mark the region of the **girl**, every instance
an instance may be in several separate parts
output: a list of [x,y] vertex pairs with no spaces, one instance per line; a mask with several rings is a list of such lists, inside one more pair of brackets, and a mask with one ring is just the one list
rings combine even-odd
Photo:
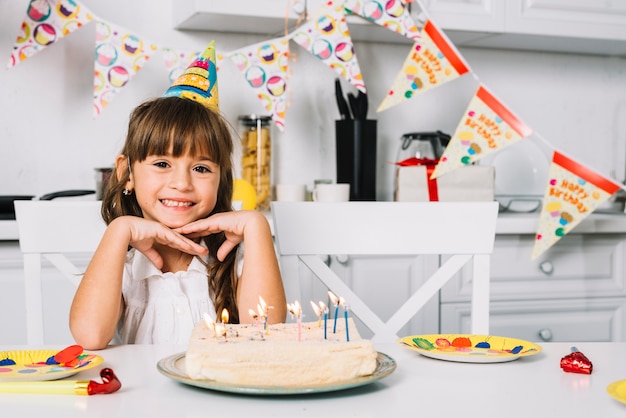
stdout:
[[[114,339],[120,343],[158,343],[187,344],[192,329],[205,312],[220,318],[223,307],[228,310],[231,322],[252,322],[247,310],[256,308],[261,296],[270,307],[268,323],[285,322],[286,302],[269,226],[264,215],[256,211],[231,211],[231,201],[233,189],[232,160],[233,145],[228,125],[218,113],[193,100],[176,97],[163,97],[141,104],[131,114],[126,142],[115,162],[115,168],[103,196],[102,215],[108,226],[77,290],[70,311],[70,329],[77,343],[88,349],[103,349]],[[240,244],[245,247],[244,255],[238,249]]]

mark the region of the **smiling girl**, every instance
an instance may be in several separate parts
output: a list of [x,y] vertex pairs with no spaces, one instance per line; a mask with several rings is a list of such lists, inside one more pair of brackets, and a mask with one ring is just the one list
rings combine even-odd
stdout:
[[88,349],[102,349],[110,343],[155,343],[186,344],[194,326],[206,312],[218,317],[224,307],[228,310],[231,322],[252,322],[247,310],[256,308],[260,296],[273,308],[269,312],[269,323],[284,322],[286,314],[285,296],[269,225],[264,215],[256,211],[232,211],[233,178],[232,173],[233,143],[229,126],[219,113],[194,100],[177,97],[163,97],[140,104],[131,114],[126,141],[120,155],[116,158],[114,171],[103,195],[102,215],[108,226],[77,290],[70,310],[70,329],[77,343]]

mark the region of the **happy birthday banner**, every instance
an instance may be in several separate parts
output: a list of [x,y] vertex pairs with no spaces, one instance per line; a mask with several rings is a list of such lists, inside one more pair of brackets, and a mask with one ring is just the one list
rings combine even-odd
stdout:
[[[468,74],[480,81],[463,57],[446,35],[436,25],[418,0],[414,0],[425,18],[420,30],[409,14],[408,1],[358,0],[329,0],[310,19],[285,36],[241,48],[234,51],[216,54],[216,68],[225,57],[233,62],[280,130],[284,130],[288,99],[290,39],[365,94],[366,89],[346,19],[346,13],[360,17],[414,41],[409,53],[377,111],[383,111]],[[139,35],[95,16],[77,0],[30,0],[7,66],[8,70],[91,22],[96,21],[96,37],[94,65],[94,117],[98,116],[156,52],[163,54],[168,78],[172,83],[201,52],[158,46]],[[554,150],[532,257],[536,258],[569,232],[619,189],[625,187]],[[433,179],[470,164],[528,137],[534,132],[481,83],[480,83],[432,175]]]

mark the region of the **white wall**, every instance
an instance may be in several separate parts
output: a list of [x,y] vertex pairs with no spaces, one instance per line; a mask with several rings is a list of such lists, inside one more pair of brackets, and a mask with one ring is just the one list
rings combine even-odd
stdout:
[[[63,189],[96,187],[93,168],[110,165],[124,138],[129,112],[142,101],[161,94],[169,85],[160,54],[156,54],[96,120],[92,116],[92,95],[95,24],[92,23],[10,70],[0,70],[0,156],[0,194],[40,194]],[[604,174],[624,180],[626,146],[626,58],[478,49],[460,49],[462,53],[482,82],[515,113],[558,149]],[[400,137],[404,132],[439,129],[452,134],[478,82],[470,75],[442,86],[379,114],[375,111],[407,55],[410,44],[394,45],[356,42],[355,47],[370,97],[370,118],[378,119],[378,200],[392,200],[393,166]],[[292,50],[295,54],[290,82],[292,104],[288,111],[285,134],[275,134],[276,181],[313,183],[313,179],[335,177],[334,144],[334,122],[338,117],[334,99],[334,72],[292,42]],[[240,34],[175,31],[170,22],[171,0],[82,0],[98,17],[125,27],[159,45],[187,49],[203,49],[210,40],[215,39],[218,51],[229,51],[278,35],[258,36]],[[220,108],[234,125],[239,114],[264,113],[261,105],[233,65],[226,60],[218,73]],[[0,0],[0,66],[7,62],[29,0]]]

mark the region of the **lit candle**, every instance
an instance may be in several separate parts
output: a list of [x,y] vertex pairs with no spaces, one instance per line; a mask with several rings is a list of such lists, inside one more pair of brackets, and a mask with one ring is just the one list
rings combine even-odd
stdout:
[[263,320],[264,322],[264,328],[266,335],[269,334],[269,330],[267,325],[268,317],[268,307],[264,300],[260,295],[259,298],[259,303],[257,307],[259,315]]
[[221,316],[222,321],[224,324],[228,324],[229,320],[229,313],[227,309],[225,307],[222,311]]
[[210,331],[213,331],[215,337],[217,338],[217,332],[215,326],[215,322],[208,313],[204,312],[206,313],[203,314],[205,322]]
[[341,296],[340,300],[340,304],[344,310],[345,328],[346,336],[346,341],[349,342],[349,331],[348,324],[349,326],[348,319],[348,313],[349,307],[344,299]]
[[328,291],[329,298],[330,298],[332,303],[335,307],[334,320],[333,333],[336,333],[337,318],[338,314],[339,304],[339,298],[330,291]]
[[310,301],[311,306],[315,314],[318,318],[318,327],[321,327],[321,318],[322,312],[320,308],[312,301]]
[[216,330],[216,334],[224,337],[224,340],[226,343],[227,339],[227,333],[226,326],[222,323],[216,323],[215,326]]
[[292,304],[287,304],[287,307],[292,316],[296,317],[297,323],[297,328],[298,332],[297,337],[298,342],[302,341],[301,340],[301,322],[302,310],[300,305],[298,301],[296,301]]
[[329,311],[327,307],[325,305],[324,307],[324,339],[327,339],[327,325],[328,313]]

